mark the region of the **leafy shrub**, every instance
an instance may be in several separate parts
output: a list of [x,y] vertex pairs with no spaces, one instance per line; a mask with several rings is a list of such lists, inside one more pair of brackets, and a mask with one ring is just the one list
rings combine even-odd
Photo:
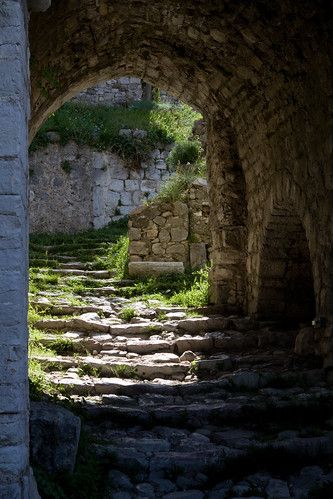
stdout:
[[183,166],[188,164],[195,165],[200,159],[202,155],[203,151],[200,142],[196,140],[179,141],[171,151],[167,159],[168,166],[175,168],[181,165]]

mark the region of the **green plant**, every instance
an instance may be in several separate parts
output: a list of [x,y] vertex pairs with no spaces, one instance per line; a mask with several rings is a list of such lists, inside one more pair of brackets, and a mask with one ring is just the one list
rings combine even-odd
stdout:
[[191,362],[190,370],[189,370],[191,374],[195,374],[197,373],[199,368],[198,363],[198,362],[199,361],[195,360]]
[[74,344],[72,340],[65,338],[60,338],[50,343],[50,347],[55,351],[57,355],[62,355],[72,353],[74,350]]
[[[166,109],[155,103],[151,108],[140,108],[133,106],[129,108],[111,108],[107,106],[91,106],[74,103],[66,103],[64,106],[50,116],[37,133],[31,145],[31,150],[35,150],[40,147],[44,147],[50,140],[47,132],[51,130],[59,134],[60,138],[60,143],[64,144],[71,140],[75,141],[79,144],[86,144],[101,150],[109,149],[125,158],[132,159],[134,166],[159,144],[169,144],[185,140],[191,135],[193,125],[200,115],[188,106],[184,105]],[[47,92],[50,84],[54,85],[57,81],[53,74],[48,73],[43,76],[42,89]],[[124,128],[133,130],[138,129],[146,131],[145,137],[138,137],[134,134],[124,135],[118,133]],[[49,78],[53,75],[52,82]]]
[[29,359],[28,367],[29,385],[29,391],[31,399],[38,399],[43,398],[47,395],[56,395],[56,389],[47,379],[45,371],[43,367],[42,363],[35,359]]
[[167,313],[163,311],[159,311],[157,314],[156,318],[159,322],[163,321],[167,319],[166,314]]
[[174,169],[180,166],[183,166],[188,164],[193,165],[197,164],[201,157],[203,153],[201,143],[197,140],[189,140],[183,141],[177,143],[171,151],[167,159],[167,164]]
[[124,307],[119,314],[120,318],[126,322],[130,322],[132,318],[134,318],[136,314],[136,310],[132,307]]
[[79,362],[78,367],[78,372],[79,376],[89,376],[94,377],[96,378],[101,377],[101,373],[99,369],[88,364],[86,364]]
[[155,197],[149,201],[153,203],[160,202],[172,202],[180,200],[183,200],[184,196],[186,192],[189,188],[192,183],[199,177],[197,165],[193,166],[189,165],[185,167],[177,167],[177,169],[167,180],[163,182],[161,188],[159,192]]
[[209,284],[208,277],[209,267],[207,266],[204,268],[194,272],[194,282],[190,288],[179,292],[173,295],[170,299],[170,303],[177,304],[186,307],[202,307],[208,305],[209,301]]
[[109,270],[114,272],[116,277],[120,279],[126,277],[127,273],[128,259],[128,254],[129,240],[127,236],[120,236],[116,243],[111,246],[106,256],[106,265]]
[[110,371],[111,371],[112,376],[120,378],[127,378],[125,379],[137,378],[138,376],[136,368],[133,367],[125,364],[119,364],[121,365],[116,365],[112,367]]

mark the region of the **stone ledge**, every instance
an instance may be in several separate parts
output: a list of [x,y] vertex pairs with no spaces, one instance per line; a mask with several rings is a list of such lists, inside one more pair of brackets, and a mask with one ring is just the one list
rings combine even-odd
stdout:
[[172,274],[177,274],[184,273],[184,266],[183,262],[166,262],[144,261],[138,262],[130,262],[128,266],[129,275],[134,276],[144,276]]

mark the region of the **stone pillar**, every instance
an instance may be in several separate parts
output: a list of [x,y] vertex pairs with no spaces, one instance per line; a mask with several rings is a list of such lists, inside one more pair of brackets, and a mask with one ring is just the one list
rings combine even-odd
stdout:
[[228,123],[220,119],[209,119],[207,134],[207,160],[209,180],[209,194],[211,210],[210,215],[210,221],[212,233],[212,267],[210,275],[210,285],[211,302],[222,306],[225,312],[240,313],[246,309],[246,240],[247,236],[246,225],[246,209],[245,182],[232,131]]
[[26,1],[7,0],[0,4],[0,195],[0,498],[5,499],[25,499],[29,497],[28,432],[27,323],[27,294],[28,288],[27,267],[27,180],[28,164],[27,153],[28,147],[27,136],[29,105],[27,23]]

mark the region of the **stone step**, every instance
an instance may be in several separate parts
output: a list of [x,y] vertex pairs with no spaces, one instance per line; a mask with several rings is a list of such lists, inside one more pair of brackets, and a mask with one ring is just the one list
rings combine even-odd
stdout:
[[79,293],[82,295],[87,295],[106,296],[113,296],[117,293],[117,289],[113,286],[102,286],[100,287],[84,287],[86,288]]
[[135,335],[140,335],[149,336],[164,331],[174,331],[175,327],[171,324],[149,321],[131,324],[132,323],[121,324],[121,320],[116,317],[111,317],[102,319],[95,313],[89,313],[68,319],[42,319],[34,324],[37,329],[55,331],[85,331],[91,333],[101,332],[106,334],[108,333],[113,336],[118,336],[131,337]]
[[237,317],[226,317],[222,315],[211,315],[213,316],[195,317],[183,319],[178,322],[178,328],[183,330],[189,333],[208,332],[229,330],[246,331],[258,329],[259,326],[257,322],[248,317],[241,318]]
[[70,260],[60,264],[60,268],[63,269],[68,269],[85,270],[89,270],[90,266],[89,263],[87,263]]
[[[260,336],[255,331],[250,334],[231,331],[224,333],[206,333],[202,336],[181,335],[181,331],[172,330],[173,326],[166,323],[141,322],[132,324],[124,324],[112,314],[112,310],[101,306],[100,310],[107,309],[106,313],[110,316],[111,325],[107,329],[107,321],[101,321],[98,316],[94,316],[95,321],[86,321],[81,318],[62,320],[51,319],[35,323],[40,329],[57,330],[72,330],[73,346],[74,351],[81,352],[89,351],[108,354],[108,351],[119,351],[123,355],[128,352],[142,355],[160,352],[174,353],[180,356],[186,352],[187,360],[196,360],[197,355],[213,355],[219,352],[233,354],[239,367],[245,367],[265,364],[274,365],[289,365],[293,360],[291,349],[292,345],[288,345],[272,353],[267,351],[268,345],[259,351]],[[75,329],[85,334],[73,336]],[[50,339],[46,338],[42,343],[50,344]],[[167,332],[170,326],[172,332]],[[58,340],[63,336],[57,335]],[[249,352],[245,356],[243,352]]]
[[[289,438],[271,443],[257,441],[253,439],[240,436],[234,438],[232,444],[238,447],[233,447],[228,439],[219,443],[214,442],[200,433],[178,431],[178,443],[174,444],[177,431],[166,428],[162,435],[152,433],[151,437],[127,437],[117,438],[115,434],[111,444],[95,444],[94,449],[97,455],[104,458],[116,457],[116,467],[125,473],[134,472],[148,475],[165,473],[172,477],[176,470],[181,470],[182,475],[190,474],[207,473],[208,469],[215,469],[217,473],[221,473],[230,460],[239,465],[245,462],[245,456],[252,457],[258,450],[262,456],[267,448],[268,454],[277,451],[277,455],[293,456],[301,462],[307,459],[322,458],[322,456],[331,456],[333,448],[333,435],[331,431],[325,435],[317,437]],[[173,497],[186,498],[197,497],[189,491],[180,495],[169,495]],[[291,496],[287,495],[270,495],[271,499]],[[213,497],[228,497],[224,493]],[[280,467],[277,461],[276,466],[277,474]],[[137,420],[143,415],[138,412]],[[228,496],[236,499],[235,495]]]
[[[225,400],[210,399],[208,394],[205,399],[200,399],[196,401],[184,401],[180,403],[173,403],[168,401],[164,402],[158,398],[156,403],[143,403],[136,406],[121,406],[117,404],[88,404],[85,409],[87,417],[97,422],[110,420],[114,424],[121,426],[125,425],[164,426],[191,429],[209,425],[216,427],[228,426],[241,428],[245,425],[255,431],[262,431],[264,418],[269,417],[272,425],[282,423],[283,414],[290,415],[290,426],[300,419],[302,412],[308,409],[311,414],[306,418],[306,425],[319,424],[314,411],[319,402],[315,398],[292,400],[277,400],[273,397],[264,399],[263,397],[235,396]],[[332,417],[332,406],[327,413],[327,418]],[[331,396],[326,399],[325,408],[327,409]],[[288,426],[288,421],[284,420],[283,424]],[[250,447],[253,442],[250,441],[246,444]],[[321,419],[325,420],[326,414]],[[269,429],[269,424],[265,426]]]
[[67,249],[71,247],[76,248],[92,248],[92,249],[100,247],[107,247],[113,243],[104,239],[85,239],[78,242],[61,242],[47,245],[43,244],[35,243],[30,241],[29,248],[36,250],[49,251],[57,249],[61,251],[65,248]]
[[142,261],[138,262],[130,262],[128,265],[128,271],[130,276],[142,277],[149,276],[154,276],[174,274],[182,274],[185,270],[183,262],[168,262],[158,261],[160,262],[152,261]]
[[[109,271],[105,270],[83,270],[67,268],[66,269],[62,268],[58,268],[52,270],[53,273],[62,275],[63,276],[73,276],[86,277],[96,279],[108,279],[111,277],[111,273]],[[40,269],[41,272],[44,269]]]
[[75,367],[79,368],[84,372],[90,372],[95,369],[103,376],[113,376],[118,373],[125,377],[130,375],[139,378],[152,380],[156,378],[166,378],[178,380],[183,380],[190,370],[191,365],[187,362],[180,363],[179,357],[173,354],[161,353],[157,354],[147,355],[132,359],[109,356],[103,356],[103,358],[99,358],[91,356],[66,357],[62,356],[33,356],[34,359],[39,361],[44,365],[46,369],[67,369]]
[[[86,376],[82,379],[75,374],[54,371],[47,375],[49,381],[61,387],[70,387],[71,395],[84,395],[93,394],[97,395],[110,394],[127,396],[136,398],[150,395],[154,397],[158,396],[181,397],[185,400],[198,400],[203,397],[209,399],[212,393],[217,394],[212,398],[224,400],[235,394],[259,393],[261,400],[267,401],[271,397],[276,401],[282,397],[291,397],[293,401],[296,394],[301,394],[301,401],[306,402],[309,396],[318,397],[322,400],[326,397],[332,397],[333,391],[321,388],[325,379],[323,370],[285,372],[271,371],[260,372],[252,371],[238,371],[224,374],[217,379],[187,381],[156,378],[154,382],[148,381],[143,382],[136,379]],[[305,389],[285,387],[292,386],[296,387],[300,384],[309,386],[309,395],[302,397]],[[317,394],[312,390],[311,386],[317,387]],[[279,385],[283,388],[275,388]],[[71,361],[67,364],[72,366]]]
[[106,316],[111,310],[107,312],[106,307],[102,307],[91,305],[76,305],[51,303],[49,300],[44,301],[32,300],[30,302],[32,306],[38,310],[46,311],[52,315],[64,315],[75,314],[96,313],[102,312]]

